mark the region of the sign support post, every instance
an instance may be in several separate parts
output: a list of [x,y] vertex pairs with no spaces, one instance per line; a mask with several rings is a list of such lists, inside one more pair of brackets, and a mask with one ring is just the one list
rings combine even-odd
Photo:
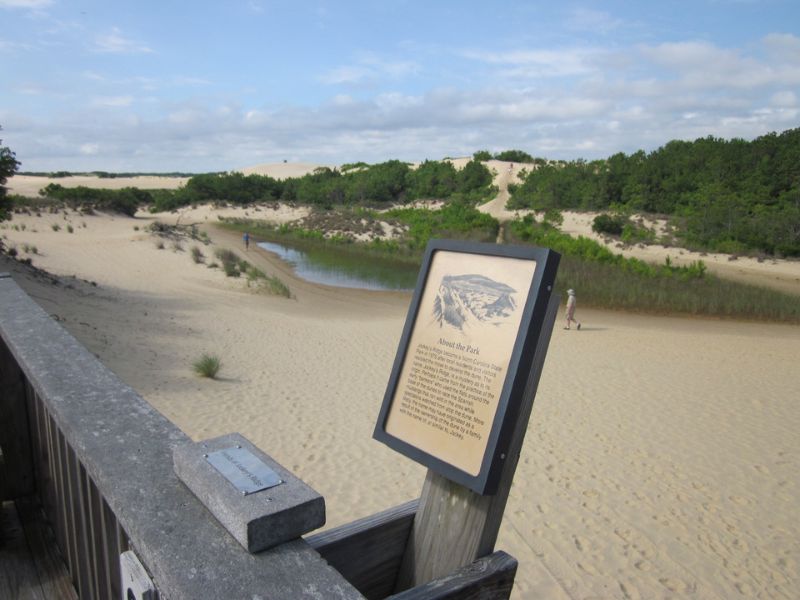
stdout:
[[408,541],[395,588],[396,593],[441,577],[492,552],[495,544],[522,447],[559,304],[559,297],[554,293],[549,300],[541,331],[531,363],[529,371],[517,420],[513,431],[496,493],[492,495],[481,495],[429,469],[423,487],[420,503]]

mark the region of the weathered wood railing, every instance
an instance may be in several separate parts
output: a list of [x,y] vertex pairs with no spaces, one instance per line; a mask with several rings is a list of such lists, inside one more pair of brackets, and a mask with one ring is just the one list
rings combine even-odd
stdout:
[[[173,472],[173,448],[191,440],[112,373],[25,294],[10,277],[0,276],[0,500],[37,495],[52,528],[80,598],[125,598],[120,571],[120,553],[131,548],[146,569],[161,598],[176,599],[219,598],[379,598],[391,595],[417,505],[411,503],[333,530],[289,542],[263,552],[249,554],[213,517]],[[391,596],[397,600],[445,598],[508,598],[518,563],[504,552],[495,552],[440,579]]]
[[189,439],[113,374],[26,295],[9,277],[0,278],[0,370],[3,462],[0,473],[4,497],[11,498],[35,492],[40,498],[80,598],[121,598],[119,554],[130,546],[149,572],[162,598],[273,598],[316,597],[355,598],[363,597],[305,541],[299,539],[262,553],[250,554],[238,545],[173,474],[172,449]]

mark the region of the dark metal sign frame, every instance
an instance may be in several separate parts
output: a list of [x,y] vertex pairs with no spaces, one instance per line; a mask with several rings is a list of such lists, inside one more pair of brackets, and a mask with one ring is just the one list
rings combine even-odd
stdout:
[[[531,364],[555,281],[560,255],[549,249],[532,247],[486,244],[445,240],[431,240],[427,246],[392,370],[373,436],[377,440],[449,479],[482,495],[494,495],[504,465],[528,376],[527,369]],[[491,256],[535,261],[536,265],[522,311],[520,324],[512,347],[507,368],[478,473],[474,475],[456,467],[452,464],[387,432],[386,426],[396,394],[399,379],[408,358],[411,337],[420,316],[420,304],[426,288],[439,282],[429,281],[430,268],[435,256],[440,251],[464,254],[463,259],[467,265],[471,255]]]

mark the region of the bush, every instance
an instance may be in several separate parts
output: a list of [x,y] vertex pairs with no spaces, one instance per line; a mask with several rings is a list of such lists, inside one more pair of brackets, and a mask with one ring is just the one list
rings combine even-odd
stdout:
[[55,232],[61,231],[60,230],[61,228],[59,224],[55,224],[55,223],[51,225],[52,230]]
[[193,261],[198,264],[204,262],[205,257],[201,249],[197,246],[193,246],[191,249],[191,256]]
[[600,214],[593,219],[592,230],[600,234],[605,234],[618,236],[622,234],[625,226],[629,224],[629,220],[626,216],[618,214],[614,215],[604,214]]
[[506,150],[495,155],[495,158],[502,161],[524,163],[534,163],[534,158],[529,154],[521,150]]
[[74,233],[74,229],[72,225],[70,223],[66,228],[69,233]]
[[193,369],[199,376],[214,379],[216,376],[221,366],[221,360],[215,355],[208,354],[204,353],[201,357],[192,364]]
[[543,219],[543,222],[551,225],[555,227],[558,227],[562,225],[564,220],[563,216],[560,210],[552,208],[545,212]]

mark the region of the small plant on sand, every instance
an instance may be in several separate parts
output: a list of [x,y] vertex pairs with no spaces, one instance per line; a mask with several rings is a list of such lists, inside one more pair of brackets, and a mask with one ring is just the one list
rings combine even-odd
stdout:
[[155,247],[160,250],[163,250],[165,247],[164,242],[161,240],[157,240],[155,244]]
[[219,264],[217,262],[213,261],[207,265],[209,269],[210,268],[219,268]]
[[253,285],[265,291],[270,294],[291,298],[291,291],[285,283],[276,276],[271,276],[266,274],[258,268],[251,265],[247,264],[245,272],[248,279],[248,286]]
[[240,273],[237,267],[234,263],[227,262],[223,262],[223,268],[226,276],[231,277],[239,277]]
[[177,252],[181,252],[183,251],[183,247],[180,241],[174,241],[172,245],[173,251]]
[[193,261],[198,264],[205,262],[205,257],[201,249],[197,246],[193,246],[191,249],[191,256]]
[[134,231],[139,231],[139,229],[140,229],[138,225],[134,225],[133,228]]
[[70,233],[74,233],[74,229],[72,225],[70,224],[68,224],[66,228],[69,234]]
[[52,230],[55,232],[61,231],[60,230],[61,228],[59,224],[55,223],[51,225]]
[[214,379],[216,376],[221,366],[221,360],[215,355],[205,353],[192,364],[193,369],[199,376]]

